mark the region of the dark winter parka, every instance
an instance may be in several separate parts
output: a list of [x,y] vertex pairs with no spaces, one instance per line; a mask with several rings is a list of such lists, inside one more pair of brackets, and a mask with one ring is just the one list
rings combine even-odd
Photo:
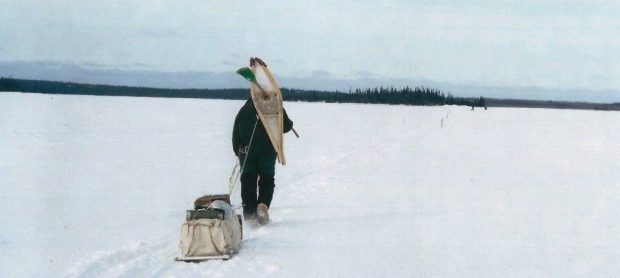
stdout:
[[[249,145],[255,123],[258,121],[250,150],[250,156],[264,154],[276,154],[264,126],[257,115],[256,109],[252,100],[253,99],[248,99],[244,105],[239,111],[235,119],[232,137],[232,144],[235,155],[239,156],[239,151],[243,148]],[[284,114],[283,129],[284,133],[288,132],[293,128],[293,123],[289,118],[285,110],[283,110]]]

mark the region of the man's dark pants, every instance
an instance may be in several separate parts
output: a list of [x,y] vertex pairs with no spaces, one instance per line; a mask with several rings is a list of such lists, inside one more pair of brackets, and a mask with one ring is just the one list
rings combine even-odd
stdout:
[[[274,182],[276,154],[253,154],[251,152],[244,166],[245,155],[241,154],[240,157],[240,164],[243,168],[243,171],[241,175],[241,193],[244,215],[250,215],[255,213],[257,205],[262,203],[269,207],[272,200],[275,185]],[[258,186],[258,193],[257,190],[257,184]]]

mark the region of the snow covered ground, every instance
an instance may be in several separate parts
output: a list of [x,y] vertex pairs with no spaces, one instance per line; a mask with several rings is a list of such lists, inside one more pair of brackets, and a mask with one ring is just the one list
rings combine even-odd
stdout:
[[496,109],[471,111],[463,107],[424,107],[307,103],[284,103],[302,138],[286,134],[287,166],[278,166],[271,224],[264,227],[246,227],[244,247],[234,259],[193,264],[174,262],[182,220],[194,199],[202,194],[227,192],[228,178],[235,162],[230,141],[233,120],[242,101],[109,97],[0,93],[0,277],[116,277],[186,276],[239,277],[611,277],[620,272],[620,112],[526,109]]

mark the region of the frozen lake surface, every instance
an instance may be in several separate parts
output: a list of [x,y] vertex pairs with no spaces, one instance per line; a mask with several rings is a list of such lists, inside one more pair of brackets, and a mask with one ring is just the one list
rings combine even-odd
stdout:
[[[263,228],[246,225],[243,249],[234,259],[193,264],[173,262],[186,209],[202,194],[225,193],[235,160],[231,145],[232,123],[243,101],[47,95],[0,92],[0,277],[92,276],[115,277],[188,276],[235,277],[611,277],[620,272],[620,112],[502,108],[470,111],[467,107],[427,107],[310,103],[284,103],[302,138],[284,135],[288,165],[276,168],[276,191],[271,211],[272,222]],[[240,204],[238,185],[233,201]]]

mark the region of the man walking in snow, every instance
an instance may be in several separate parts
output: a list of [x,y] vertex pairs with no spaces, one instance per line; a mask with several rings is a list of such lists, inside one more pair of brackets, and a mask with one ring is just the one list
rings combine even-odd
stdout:
[[[259,118],[253,102],[250,97],[236,115],[233,129],[232,140],[233,149],[242,166],[241,181],[241,195],[243,206],[243,211],[245,219],[252,219],[256,218],[257,207],[261,207],[266,210],[270,206],[272,199],[275,185],[274,181],[276,157],[276,152],[271,142],[263,124]],[[289,119],[285,110],[283,110],[284,114],[283,125],[283,132],[285,133],[291,130],[293,126],[293,122]]]

